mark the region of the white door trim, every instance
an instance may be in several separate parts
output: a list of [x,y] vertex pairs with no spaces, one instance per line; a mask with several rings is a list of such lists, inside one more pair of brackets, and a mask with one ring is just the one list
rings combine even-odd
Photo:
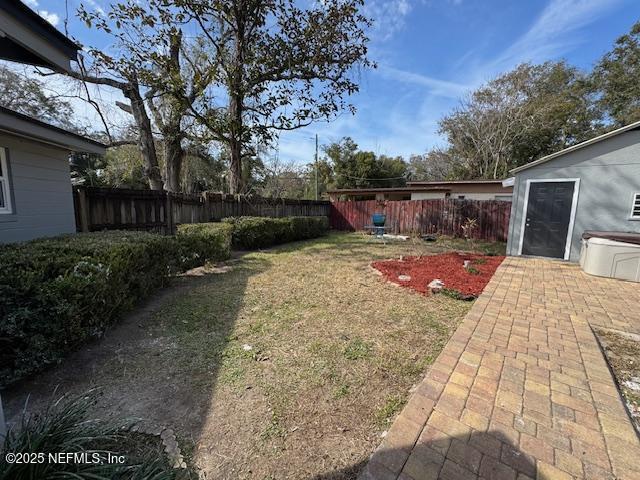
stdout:
[[523,212],[521,223],[519,242],[518,255],[522,255],[525,228],[529,197],[531,183],[558,183],[560,182],[567,183],[574,182],[574,187],[570,219],[568,227],[566,243],[565,242],[564,260],[568,260],[570,255],[571,243],[577,210],[578,196],[580,182],[580,178],[559,178],[555,179],[527,179],[525,192]]

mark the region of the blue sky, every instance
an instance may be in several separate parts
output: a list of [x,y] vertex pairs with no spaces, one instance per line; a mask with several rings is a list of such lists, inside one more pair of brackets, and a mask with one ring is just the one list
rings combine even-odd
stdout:
[[[339,140],[342,136],[351,136],[362,148],[383,154],[408,156],[413,153],[423,153],[433,146],[442,146],[444,142],[437,132],[437,120],[457,105],[461,96],[475,87],[522,62],[539,62],[564,58],[580,68],[589,69],[598,58],[611,47],[616,38],[628,31],[632,24],[640,19],[640,1],[633,0],[366,0],[366,10],[376,23],[371,31],[370,57],[380,65],[377,70],[358,73],[362,91],[351,99],[359,111],[354,115],[344,114],[332,122],[316,124],[282,136],[278,146],[280,159],[307,163],[313,159],[314,135],[318,133],[321,144]],[[62,30],[65,16],[65,2],[61,0],[25,0]],[[68,24],[69,33],[85,43],[106,47],[104,40],[71,17]],[[85,0],[86,7],[95,9],[106,8],[108,0]],[[69,13],[74,13],[80,0],[68,0]],[[79,110],[90,116],[89,109],[78,105]]]

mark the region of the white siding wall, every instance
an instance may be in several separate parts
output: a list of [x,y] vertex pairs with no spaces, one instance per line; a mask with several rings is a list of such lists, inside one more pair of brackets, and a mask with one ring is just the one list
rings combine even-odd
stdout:
[[[474,192],[466,192],[462,191],[460,192],[451,192],[450,199],[458,199],[459,196],[464,196],[466,200],[499,200],[510,201],[511,199],[508,194]],[[445,194],[442,192],[415,192],[411,194],[411,200],[420,200],[441,199],[445,198]]]
[[445,198],[445,194],[442,192],[412,192],[411,195],[411,200],[424,200],[441,199]]
[[8,215],[0,215],[0,243],[6,243],[27,240],[39,237],[75,232],[74,211],[68,159],[68,151],[18,137],[0,133],[0,148],[6,149],[10,173],[11,187],[13,195],[13,213]]

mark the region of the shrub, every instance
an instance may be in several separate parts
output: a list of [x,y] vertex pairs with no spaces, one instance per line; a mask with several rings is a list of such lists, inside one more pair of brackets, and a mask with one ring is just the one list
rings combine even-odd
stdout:
[[[22,423],[17,429],[9,431],[2,446],[0,442],[0,451],[15,454],[20,457],[42,454],[45,461],[38,461],[37,456],[34,461],[9,463],[4,455],[0,455],[0,479],[73,478],[136,480],[141,479],[168,480],[195,477],[189,469],[174,469],[164,452],[161,438],[129,431],[130,424],[117,425],[87,418],[87,412],[95,398],[91,395],[70,399],[62,399],[49,405],[45,411],[35,415],[23,416]],[[73,460],[66,462],[49,461],[49,454],[56,455],[61,453],[83,455],[89,461]],[[124,463],[106,461],[109,456],[124,456]]]
[[267,217],[230,217],[222,221],[233,225],[232,242],[234,246],[245,249],[262,248],[292,241],[313,238],[323,235],[329,228],[328,217],[285,217],[281,218]]
[[182,249],[183,266],[186,268],[191,268],[207,261],[217,261],[229,259],[231,251],[231,241],[233,226],[227,223],[201,223],[199,224],[185,224],[178,226],[177,233],[177,237]]
[[65,354],[91,338],[99,337],[114,320],[137,301],[166,283],[169,275],[183,267],[182,250],[175,237],[139,232],[101,232],[97,233],[67,235],[23,243],[0,246],[0,375],[0,386],[13,382],[60,360]]

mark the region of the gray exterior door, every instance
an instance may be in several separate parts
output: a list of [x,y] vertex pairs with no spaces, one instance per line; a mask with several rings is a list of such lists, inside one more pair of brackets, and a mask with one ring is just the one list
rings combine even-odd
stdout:
[[564,258],[568,230],[571,216],[572,204],[575,182],[532,182],[530,186],[523,242],[522,254],[558,258]]

